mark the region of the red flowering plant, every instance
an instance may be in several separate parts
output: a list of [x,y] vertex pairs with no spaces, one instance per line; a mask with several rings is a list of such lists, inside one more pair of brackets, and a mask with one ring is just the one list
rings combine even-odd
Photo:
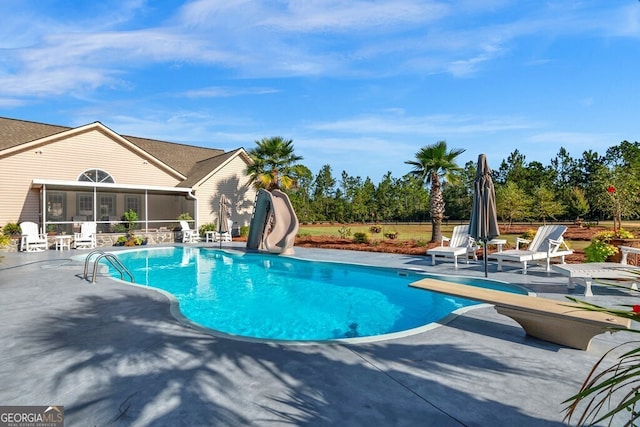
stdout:
[[622,218],[636,217],[640,212],[640,206],[638,198],[640,187],[637,180],[633,179],[628,175],[620,174],[620,175],[612,177],[610,183],[603,185],[600,195],[597,200],[598,208],[604,213],[613,219],[613,228],[614,233],[622,227]]
[[[576,425],[594,425],[608,419],[609,425],[613,425],[616,416],[615,425],[636,426],[640,416],[640,412],[636,410],[636,406],[640,400],[640,341],[634,340],[617,345],[606,352],[593,366],[578,393],[562,402],[569,405],[565,408],[565,421],[571,422],[572,416],[578,418]],[[640,305],[622,305],[617,309],[606,308],[573,298],[567,297],[571,301],[578,304],[586,310],[608,313],[614,316],[640,322]],[[639,329],[623,329],[629,332],[640,333]],[[628,415],[628,420],[623,421],[625,411]],[[615,358],[614,362],[607,366],[611,358]]]

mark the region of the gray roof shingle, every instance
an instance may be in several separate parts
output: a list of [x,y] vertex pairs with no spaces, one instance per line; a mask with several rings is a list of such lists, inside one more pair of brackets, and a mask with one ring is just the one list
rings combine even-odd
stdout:
[[[132,136],[120,135],[141,149],[187,177],[179,186],[188,187],[196,183],[212,170],[223,162],[236,151],[226,153],[222,150],[169,142]],[[0,151],[73,129],[74,128],[0,117]]]

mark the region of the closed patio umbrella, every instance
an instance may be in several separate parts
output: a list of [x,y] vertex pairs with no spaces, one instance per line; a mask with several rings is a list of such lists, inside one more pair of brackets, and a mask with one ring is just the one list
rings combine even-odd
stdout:
[[474,182],[474,192],[472,208],[469,229],[469,235],[478,241],[483,241],[483,256],[485,276],[488,277],[487,250],[487,242],[492,239],[500,235],[496,211],[495,194],[494,186],[491,175],[491,170],[484,154],[480,154],[478,158],[478,165],[476,175]]
[[220,197],[219,205],[218,218],[218,235],[220,242],[220,248],[222,245],[222,234],[226,233],[230,233],[228,221],[227,222],[228,214],[228,199],[223,193]]

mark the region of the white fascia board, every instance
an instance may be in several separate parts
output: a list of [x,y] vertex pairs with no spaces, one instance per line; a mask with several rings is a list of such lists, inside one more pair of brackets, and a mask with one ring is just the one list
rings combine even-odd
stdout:
[[39,186],[46,185],[82,188],[98,188],[114,190],[127,190],[167,192],[180,193],[191,193],[192,188],[186,187],[155,186],[126,184],[103,183],[76,181],[53,180],[47,179],[36,179],[38,178],[32,180],[32,186]]

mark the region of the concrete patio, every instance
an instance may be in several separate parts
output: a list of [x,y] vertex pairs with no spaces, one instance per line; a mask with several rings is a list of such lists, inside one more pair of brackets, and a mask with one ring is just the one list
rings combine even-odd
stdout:
[[[525,336],[523,330],[511,319],[497,314],[491,307],[473,309],[442,326],[407,337],[362,344],[316,344],[298,345],[242,341],[219,337],[184,326],[171,315],[169,301],[163,294],[102,277],[93,285],[81,279],[83,263],[69,258],[86,252],[1,253],[0,266],[0,382],[0,405],[64,405],[66,426],[338,426],[563,426],[563,401],[577,391],[594,363],[611,347],[634,338],[629,332],[598,335],[588,351],[573,350]],[[301,258],[419,269],[430,273],[484,276],[482,263],[461,264],[455,273],[450,261],[431,266],[429,258],[387,254],[296,248],[296,256]],[[525,276],[515,269],[497,273],[495,264],[489,264],[490,278],[521,285],[541,296],[563,300],[568,294],[584,299],[582,286],[568,292],[566,278],[533,266]],[[640,303],[634,292],[595,285],[591,302],[607,306]],[[229,243],[224,246],[242,248],[241,243]]]

